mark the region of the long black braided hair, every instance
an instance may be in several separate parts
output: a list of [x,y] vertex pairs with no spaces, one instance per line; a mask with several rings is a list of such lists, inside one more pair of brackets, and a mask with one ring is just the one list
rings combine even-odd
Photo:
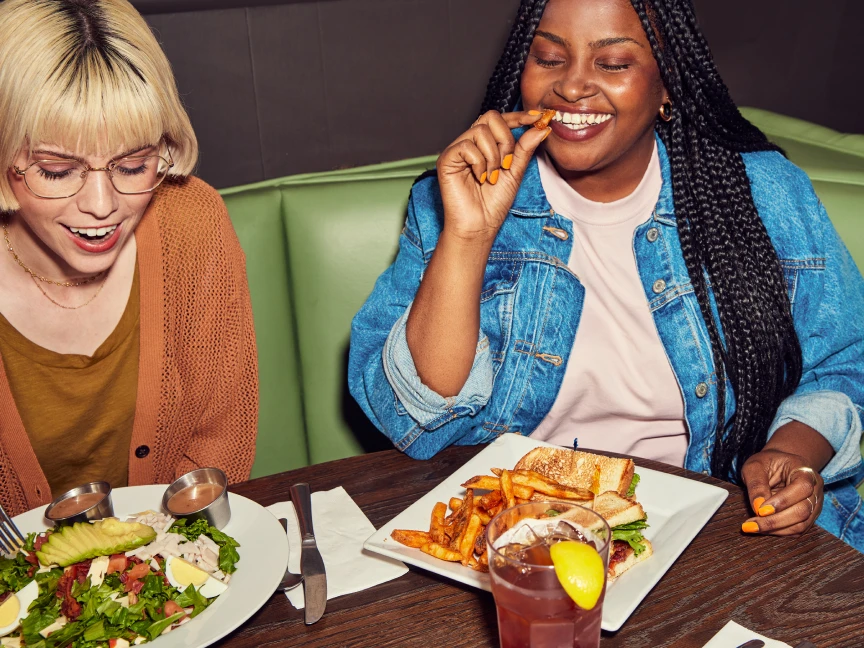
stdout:
[[[775,250],[755,206],[741,153],[777,149],[762,132],[742,117],[719,74],[706,41],[698,25],[691,0],[629,0],[642,23],[674,109],[672,122],[658,121],[657,130],[669,153],[674,202],[682,253],[711,341],[717,388],[717,424],[711,462],[712,474],[724,479],[738,477],[745,460],[765,446],[768,429],[781,401],[792,393],[801,379],[802,358],[782,270]],[[511,111],[519,98],[521,76],[535,32],[548,0],[522,0],[508,42],[489,82],[482,110]],[[730,381],[735,400],[734,414],[726,421],[726,378]],[[712,310],[712,296],[717,316]]]

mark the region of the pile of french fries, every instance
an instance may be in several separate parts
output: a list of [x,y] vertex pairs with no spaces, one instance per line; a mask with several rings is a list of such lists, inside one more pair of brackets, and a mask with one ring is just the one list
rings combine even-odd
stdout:
[[[433,508],[429,531],[396,529],[391,534],[392,538],[403,545],[414,548],[441,560],[460,563],[477,571],[488,571],[488,560],[485,529],[493,517],[506,508],[531,501],[539,493],[543,499],[574,501],[584,505],[593,500],[595,494],[589,490],[564,486],[530,470],[508,470],[492,468],[493,476],[476,476],[461,485],[467,490],[464,498],[452,497],[448,503],[438,502]],[[475,491],[487,491],[484,495],[475,496]]]

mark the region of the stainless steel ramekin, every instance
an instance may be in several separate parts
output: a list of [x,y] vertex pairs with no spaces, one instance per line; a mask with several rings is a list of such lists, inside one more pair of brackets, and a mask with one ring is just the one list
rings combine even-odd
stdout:
[[[113,505],[111,494],[111,485],[107,482],[99,481],[85,484],[74,488],[56,498],[48,507],[45,512],[45,517],[51,522],[58,524],[71,524],[79,522],[95,521],[114,516]],[[82,511],[73,515],[60,518],[52,516],[52,512],[60,502],[88,493],[100,493],[105,495],[101,500]]]
[[[190,521],[204,519],[212,526],[221,530],[229,522],[231,515],[227,489],[228,483],[227,477],[223,471],[217,468],[202,468],[191,471],[180,477],[166,489],[162,499],[162,508],[169,514],[177,518],[185,518]],[[188,513],[179,513],[172,511],[168,505],[169,501],[173,496],[184,488],[200,484],[217,484],[221,489],[219,496],[209,504],[198,510]]]

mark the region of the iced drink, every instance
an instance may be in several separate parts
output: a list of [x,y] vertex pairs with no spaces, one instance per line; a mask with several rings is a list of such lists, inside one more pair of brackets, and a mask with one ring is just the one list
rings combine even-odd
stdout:
[[[599,646],[606,573],[611,533],[605,521],[591,510],[572,504],[560,502],[534,502],[507,509],[494,518],[487,528],[487,541],[492,589],[496,604],[501,648],[595,648]],[[553,545],[564,542],[586,544],[592,551],[579,547],[581,555],[597,551],[594,557],[595,593],[582,608],[565,589],[552,560]],[[569,564],[570,573],[581,583],[581,562]]]

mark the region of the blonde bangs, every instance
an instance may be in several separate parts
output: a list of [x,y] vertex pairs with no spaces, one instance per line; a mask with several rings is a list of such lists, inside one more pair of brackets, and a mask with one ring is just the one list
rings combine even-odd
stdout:
[[[8,169],[24,146],[53,145],[78,154],[111,157],[123,152],[159,143],[164,137],[174,162],[170,175],[183,176],[191,174],[197,162],[198,151],[197,142],[186,112],[182,107],[168,61],[143,19],[125,0],[102,0],[99,5],[108,35],[98,48],[82,45],[85,35],[55,13],[46,16],[44,11],[31,11],[28,29],[41,29],[43,48],[40,54],[27,57],[16,56],[14,44],[6,41],[11,21],[4,15],[5,5],[13,4],[20,15],[28,10],[15,0],[6,0],[0,5],[0,59],[7,61],[0,70],[0,106],[5,118],[0,130],[0,162]],[[0,176],[0,212],[18,209],[6,172]]]

